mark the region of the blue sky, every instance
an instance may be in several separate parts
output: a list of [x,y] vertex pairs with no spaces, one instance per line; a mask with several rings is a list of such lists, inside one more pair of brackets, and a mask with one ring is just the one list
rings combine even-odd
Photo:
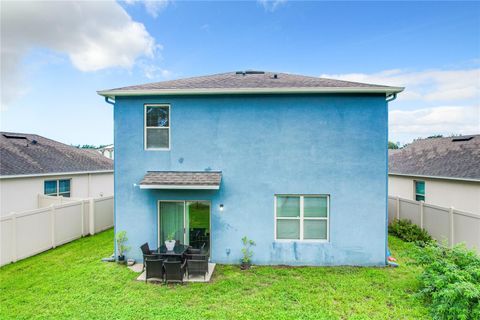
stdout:
[[67,143],[80,144],[107,144],[113,141],[112,107],[96,94],[96,90],[120,86],[235,70],[255,69],[331,77],[356,81],[407,86],[406,92],[390,105],[390,140],[406,143],[416,138],[435,134],[480,133],[480,6],[478,2],[351,2],[248,1],[234,2],[135,1],[122,2],[2,3],[2,95],[1,130],[35,133]]

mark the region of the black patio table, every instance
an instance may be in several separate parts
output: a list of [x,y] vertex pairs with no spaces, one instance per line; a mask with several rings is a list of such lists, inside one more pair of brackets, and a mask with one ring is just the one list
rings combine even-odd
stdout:
[[161,245],[155,252],[157,254],[159,254],[163,256],[177,257],[181,257],[181,259],[186,252],[188,248],[188,246],[182,245],[176,245],[172,251],[168,251],[165,245]]

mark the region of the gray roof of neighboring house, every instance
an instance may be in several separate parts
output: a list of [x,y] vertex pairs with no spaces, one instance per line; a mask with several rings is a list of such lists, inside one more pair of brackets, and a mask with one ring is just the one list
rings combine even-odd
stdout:
[[210,93],[267,93],[271,91],[277,92],[283,90],[290,92],[361,92],[384,93],[394,93],[401,92],[404,88],[361,83],[307,76],[284,73],[256,71],[246,71],[244,72],[232,72],[203,76],[158,82],[99,91],[99,94],[105,96],[155,94]]
[[33,134],[29,134],[5,132],[0,132],[0,176],[8,176],[76,172],[113,171],[113,161],[103,156],[96,150],[81,149]]
[[222,173],[218,171],[148,171],[145,175],[143,179],[140,183],[140,185],[159,185],[184,186],[219,186],[221,182]]
[[480,180],[480,135],[470,135],[468,136],[441,138],[433,138],[417,140],[401,149],[389,152],[389,174],[395,174],[454,178]]

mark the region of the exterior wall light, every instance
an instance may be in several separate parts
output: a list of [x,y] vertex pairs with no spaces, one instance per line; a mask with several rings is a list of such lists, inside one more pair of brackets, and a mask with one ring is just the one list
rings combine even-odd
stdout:
[[222,211],[224,210],[224,205],[222,204],[219,205],[219,210]]

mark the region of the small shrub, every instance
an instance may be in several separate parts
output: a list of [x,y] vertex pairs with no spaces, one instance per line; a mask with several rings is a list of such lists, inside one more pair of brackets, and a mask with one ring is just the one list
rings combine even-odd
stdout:
[[246,269],[250,268],[251,263],[251,259],[253,255],[253,251],[252,251],[251,247],[256,245],[254,241],[244,236],[242,239],[243,246],[242,251],[241,267],[242,269]]
[[128,239],[126,235],[126,231],[119,231],[116,236],[117,246],[117,250],[118,252],[119,258],[123,260],[125,252],[129,251],[130,249],[131,248],[125,245],[128,240]]
[[434,319],[461,319],[466,320],[480,319],[480,257],[474,252],[469,250],[463,245],[457,245],[452,249],[431,243],[422,248],[417,249],[416,260],[425,268],[420,277],[421,285],[420,294],[430,305],[431,314]]
[[403,219],[401,220],[395,220],[389,227],[389,232],[394,235],[403,240],[409,242],[415,242],[419,244],[423,244],[431,242],[433,240],[426,230],[422,229],[413,223],[409,220]]

